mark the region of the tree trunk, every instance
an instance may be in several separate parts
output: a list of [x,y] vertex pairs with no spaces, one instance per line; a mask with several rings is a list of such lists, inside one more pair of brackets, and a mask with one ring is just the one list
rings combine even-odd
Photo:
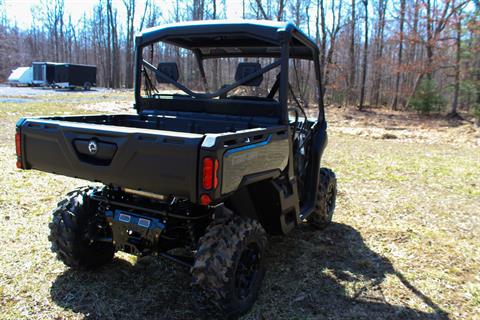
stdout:
[[359,108],[361,111],[364,107],[365,89],[366,78],[367,72],[367,68],[368,46],[368,0],[362,0],[363,4],[364,4],[365,14],[364,47],[363,57],[362,68],[363,69],[362,74],[360,98]]
[[461,34],[462,30],[461,21],[461,14],[456,14],[456,48],[455,71],[455,79],[454,88],[453,99],[451,107],[451,110],[449,114],[450,117],[459,117],[458,112],[457,114],[458,103],[460,84],[460,75],[461,53]]
[[134,28],[135,6],[135,0],[124,0],[123,2],[125,6],[127,15],[126,21],[127,25],[127,32],[125,52],[125,87],[130,89],[133,85],[133,46]]
[[281,21],[283,17],[285,4],[286,0],[279,0],[279,6],[277,14],[277,21]]
[[[321,44],[320,67],[320,74],[323,75],[324,73],[325,68],[327,68],[326,64],[325,66],[326,58],[326,51],[327,39],[326,28],[325,13],[324,4],[323,0],[318,0],[320,3],[320,15],[321,19],[320,20],[322,36]],[[322,91],[323,95],[325,95],[325,87]]]
[[401,70],[403,50],[404,28],[405,14],[406,4],[406,0],[401,0],[400,17],[400,31],[399,29],[400,34],[398,54],[397,61],[395,88],[394,98],[391,107],[393,110],[397,110],[397,108],[399,97],[400,80],[401,74]]
[[387,0],[379,0],[378,5],[378,21],[375,45],[376,43],[375,58],[372,63],[373,73],[373,82],[371,92],[371,103],[376,106],[379,105],[381,87],[382,81],[383,66],[382,57],[383,59],[384,39],[385,17],[386,12]]
[[433,65],[434,45],[433,32],[432,27],[431,4],[431,0],[427,0],[426,5],[426,14],[427,12],[426,21],[427,31],[426,52],[427,56],[426,67],[426,74],[427,80],[432,80],[433,78]]
[[[213,85],[213,89],[214,91],[218,89],[219,87],[219,78],[218,74],[219,70],[219,59],[213,59],[212,61],[213,67],[213,71],[212,69],[213,75],[212,79]],[[217,19],[217,0],[212,0],[213,8],[213,10],[212,19],[215,20]]]
[[351,27],[350,44],[349,51],[350,67],[350,71],[348,81],[348,100],[350,104],[354,104],[355,102],[354,94],[355,82],[356,71],[355,62],[355,23],[356,19],[355,10],[355,0],[351,0]]

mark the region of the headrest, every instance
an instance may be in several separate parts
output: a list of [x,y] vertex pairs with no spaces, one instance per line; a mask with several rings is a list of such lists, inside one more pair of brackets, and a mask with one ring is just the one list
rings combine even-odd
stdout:
[[[157,69],[165,75],[175,81],[178,81],[179,75],[179,73],[177,65],[175,62],[162,62],[158,64]],[[158,83],[169,83],[169,82],[161,77],[160,78],[158,74],[156,74],[156,79]]]
[[[251,74],[252,74],[261,70],[261,64],[257,62],[242,62],[238,64],[237,69],[235,75],[235,80],[238,81],[246,77]],[[243,84],[245,86],[259,86],[263,80],[263,74]]]

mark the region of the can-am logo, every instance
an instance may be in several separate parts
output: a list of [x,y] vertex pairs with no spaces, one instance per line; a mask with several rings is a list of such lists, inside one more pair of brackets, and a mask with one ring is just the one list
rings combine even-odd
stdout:
[[93,140],[89,142],[88,147],[88,151],[93,155],[97,153],[98,149],[97,143]]

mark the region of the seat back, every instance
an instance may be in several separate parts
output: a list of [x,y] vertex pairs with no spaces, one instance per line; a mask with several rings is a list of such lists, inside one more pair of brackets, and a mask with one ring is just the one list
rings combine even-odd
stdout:
[[[157,69],[165,75],[175,81],[178,81],[179,77],[179,73],[177,64],[174,62],[162,62],[158,64]],[[157,74],[156,75],[156,79],[158,83],[168,83],[170,82],[166,80],[161,77]]]
[[[252,74],[261,70],[261,64],[257,62],[242,62],[238,64],[237,69],[235,75],[235,81],[238,81],[246,77],[251,74]],[[243,84],[243,86],[258,86],[262,83],[263,79],[263,75],[261,75]]]

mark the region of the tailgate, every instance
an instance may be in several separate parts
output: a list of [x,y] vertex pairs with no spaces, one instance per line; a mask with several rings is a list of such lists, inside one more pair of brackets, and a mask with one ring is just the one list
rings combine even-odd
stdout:
[[176,196],[187,197],[195,202],[196,194],[197,167],[199,147],[203,139],[203,135],[165,131],[93,124],[74,123],[65,121],[34,119],[23,119],[16,125],[20,127],[22,139],[22,160],[24,167],[109,184],[166,195],[172,194]]

